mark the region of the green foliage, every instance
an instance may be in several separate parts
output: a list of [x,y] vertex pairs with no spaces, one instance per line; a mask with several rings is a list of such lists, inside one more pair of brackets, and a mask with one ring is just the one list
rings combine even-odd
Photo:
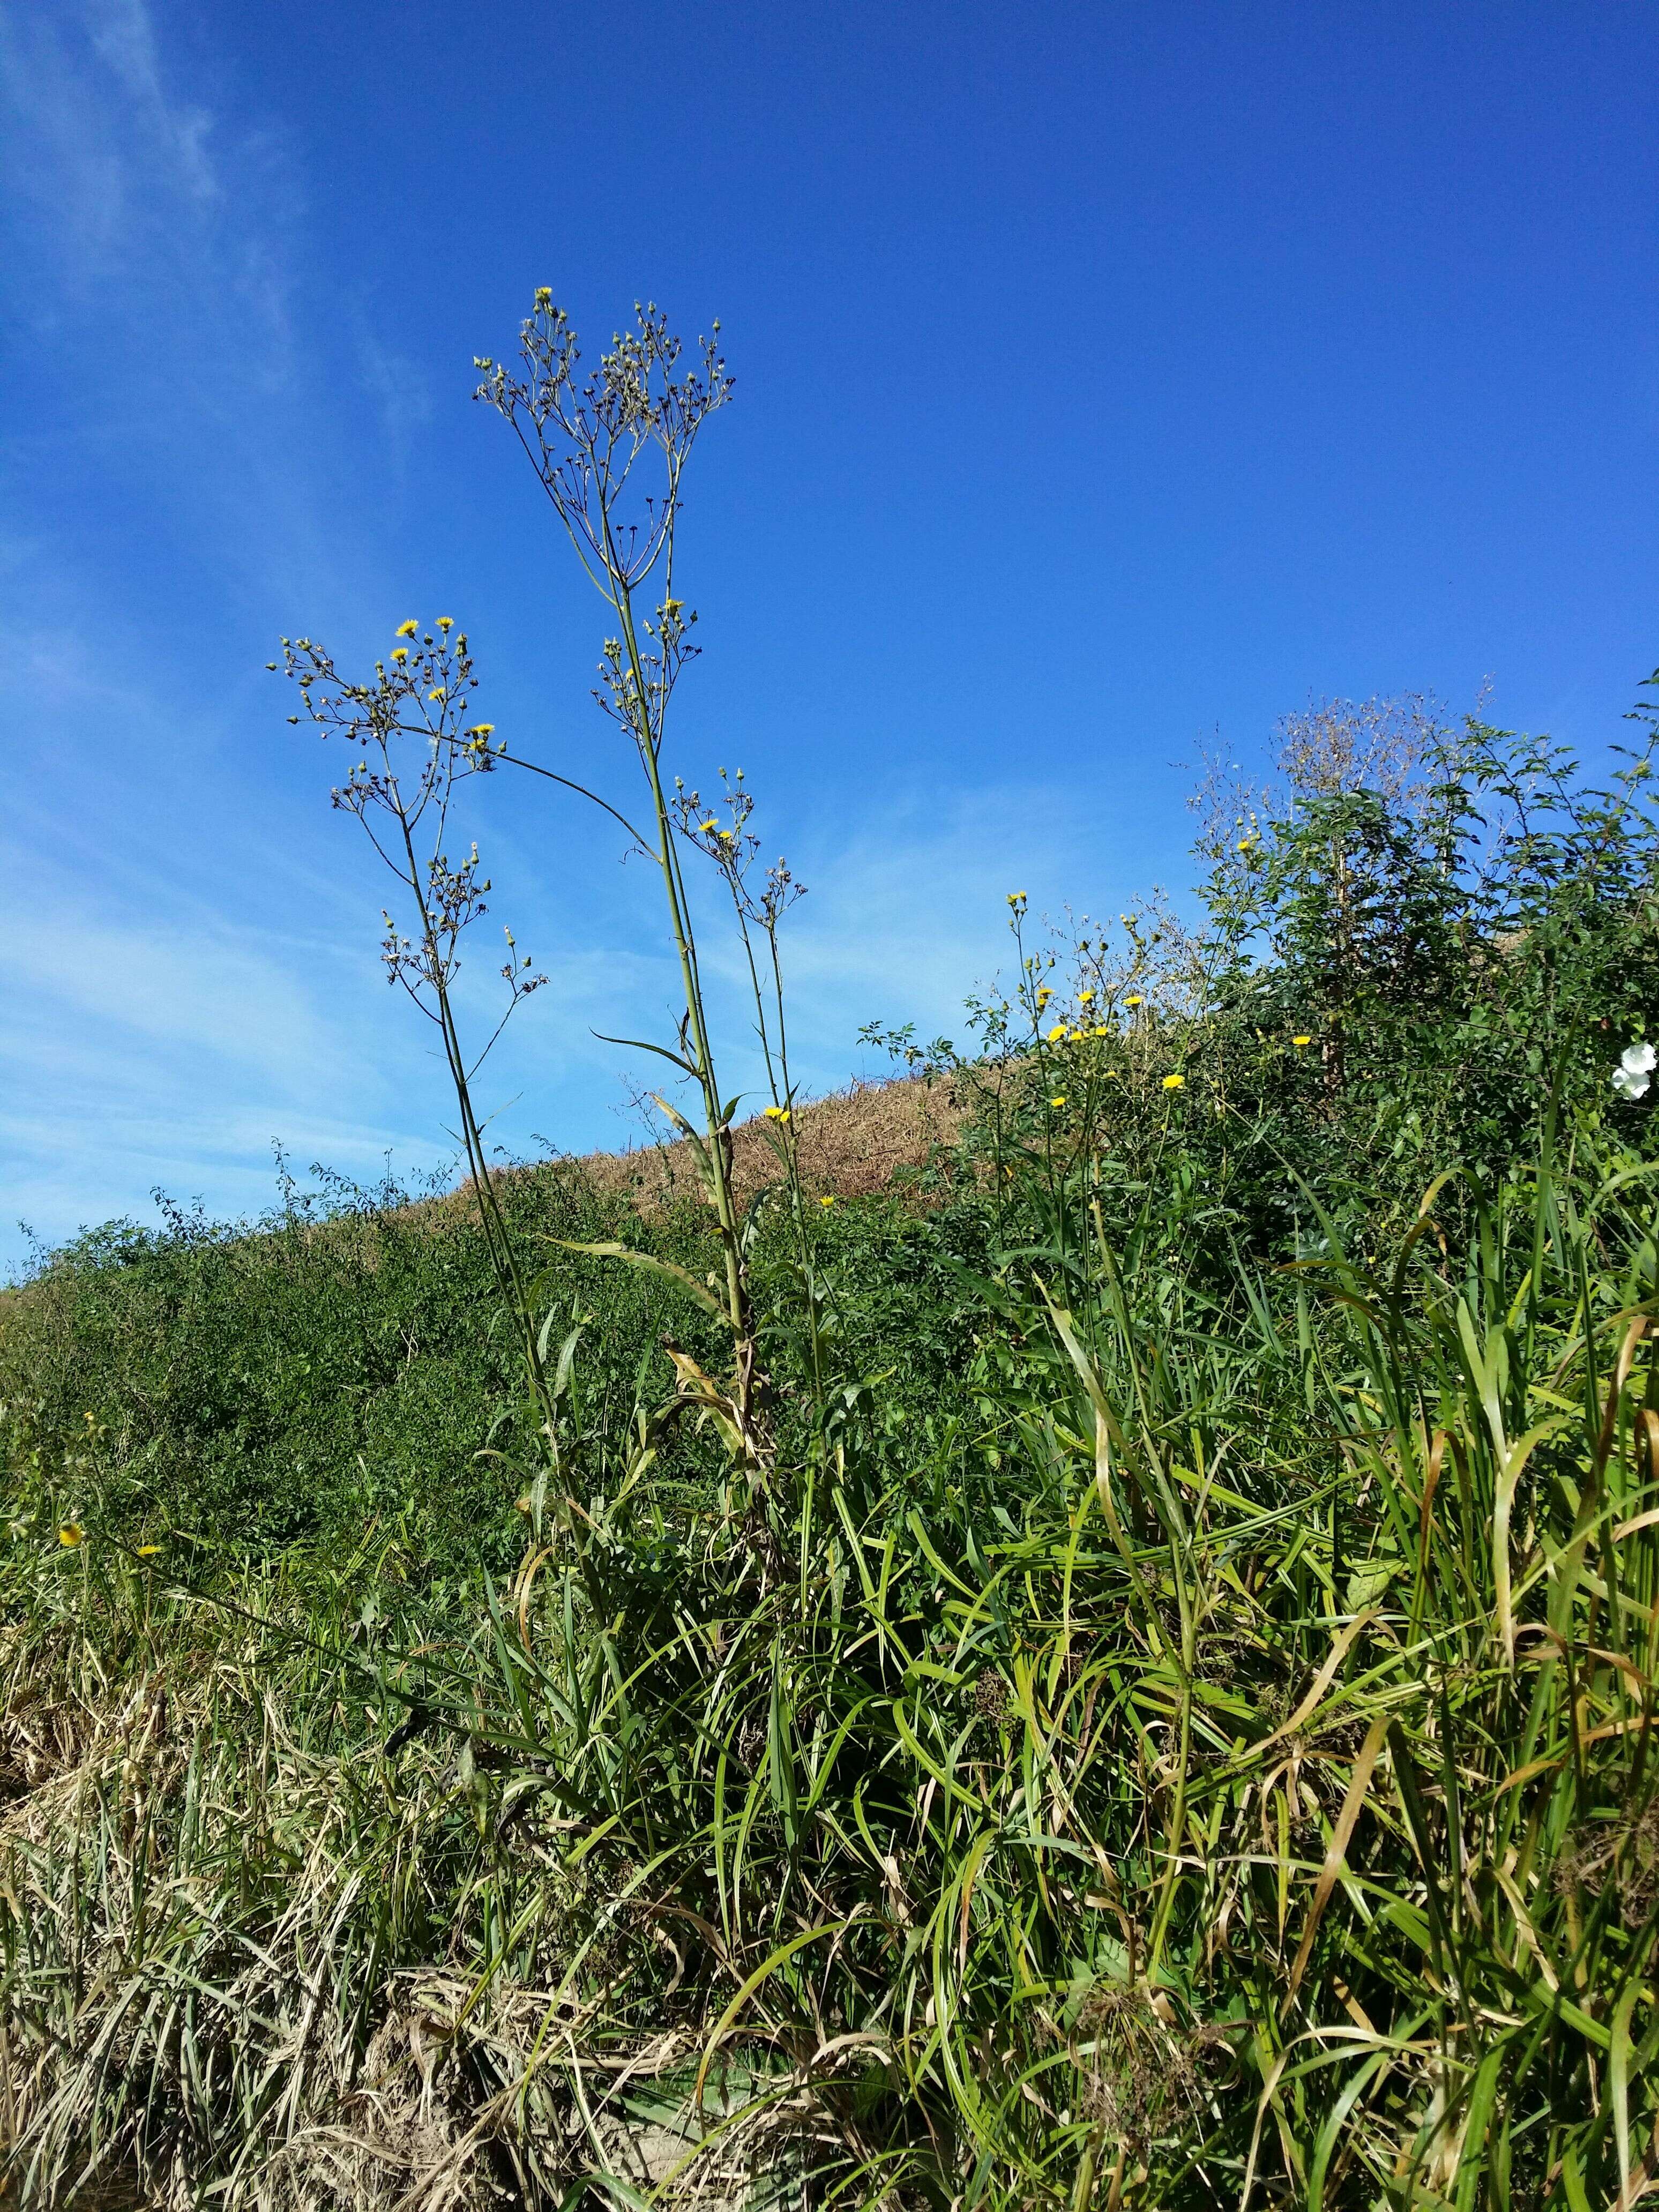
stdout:
[[1654,1686],[1659,1381],[1645,1330],[1659,1308],[1659,1228],[1650,1162],[1584,1133],[1490,1188],[1443,1189],[1380,1269],[1329,1243],[1318,1266],[1242,1295],[1224,1334],[1202,1288],[1130,1272],[1107,1239],[987,1278],[955,1392],[908,1438],[868,1384],[829,1457],[805,1463],[784,1529],[639,1462],[609,1495],[533,1500],[532,1541],[510,1583],[416,1584],[394,1536],[222,1564],[165,1530],[148,1553],[113,1520],[97,1425],[69,1455],[14,1436],[15,1516],[4,1580],[21,1809],[7,1826],[6,2001],[25,2196],[54,2202],[87,2175],[125,2168],[158,2189],[177,2160],[239,2202],[391,2201],[415,2170],[424,2202],[477,2201],[504,2175],[522,2201],[551,2203],[619,2160],[617,2130],[642,2124],[630,2067],[683,2104],[701,2080],[734,2124],[700,2155],[810,2165],[836,2201],[1191,2203],[1541,2203],[1612,2201],[1652,2133],[1656,2021],[1646,1983],[1659,1882],[1646,1738]]
[[1659,1004],[1659,851],[1651,785],[1653,740],[1632,755],[1607,790],[1589,789],[1567,750],[1514,738],[1471,719],[1456,732],[1432,729],[1418,763],[1421,782],[1403,799],[1368,788],[1297,789],[1285,809],[1216,859],[1206,891],[1222,951],[1216,986],[1237,1024],[1312,1031],[1322,1079],[1310,1095],[1350,1164],[1387,1174],[1390,1161],[1446,1158],[1502,1164],[1522,1145],[1553,1085],[1579,1094],[1603,1091],[1615,1050],[1644,1030]]
[[[890,1040],[912,1064],[958,1085],[976,1109],[969,1146],[1004,1213],[1010,1243],[1034,1202],[1048,1238],[1073,1249],[1091,1206],[1144,1263],[1156,1247],[1194,1262],[1224,1305],[1241,1269],[1295,1261],[1322,1239],[1315,1200],[1355,1251],[1373,1255],[1410,1224],[1425,1184],[1453,1164],[1492,1182],[1531,1150],[1548,1109],[1637,1139],[1648,1110],[1609,1085],[1621,1050],[1659,1031],[1659,845],[1650,736],[1604,790],[1590,787],[1565,749],[1511,736],[1473,720],[1449,731],[1416,703],[1404,726],[1376,702],[1293,719],[1278,795],[1212,794],[1212,819],[1200,837],[1202,920],[1188,927],[1157,901],[1121,917],[1121,929],[1033,942],[1022,893],[1010,897],[1018,962],[1014,989],[971,1003],[975,1051]],[[1377,775],[1370,786],[1344,780],[1358,765]]]
[[[33,1405],[42,1433],[64,1437],[90,1419],[102,1436],[106,1510],[137,1513],[140,1524],[182,1527],[217,1547],[265,1548],[305,1536],[356,1543],[368,1521],[395,1528],[416,1558],[507,1565],[522,1534],[510,1464],[525,1461],[519,1346],[503,1320],[489,1244],[465,1198],[416,1203],[407,1193],[353,1194],[335,1185],[250,1229],[178,1214],[160,1235],[117,1224],[59,1252],[14,1306],[0,1348],[8,1398]],[[646,1280],[560,1252],[545,1303],[554,1347],[578,1330],[583,1354],[567,1389],[564,1416],[598,1480],[632,1419],[643,1352],[670,1323],[697,1343],[696,1315]],[[620,1209],[558,1166],[520,1173],[501,1184],[502,1207],[526,1251],[553,1261],[558,1240],[613,1234]],[[695,1259],[702,1242],[689,1221],[657,1224],[658,1248]]]
[[[42,1437],[78,1437],[89,1420],[99,1434],[100,1511],[141,1533],[180,1528],[220,1551],[262,1553],[299,1539],[357,1545],[370,1524],[395,1532],[411,1572],[506,1571],[523,1545],[520,1498],[535,1476],[535,1437],[524,1421],[516,1340],[503,1322],[489,1243],[465,1197],[435,1201],[391,1188],[364,1194],[333,1182],[249,1228],[173,1212],[161,1233],[112,1224],[56,1254],[13,1304],[0,1338],[0,1401],[27,1407]],[[566,1455],[582,1479],[602,1486],[619,1475],[641,1408],[656,1404],[672,1381],[664,1335],[706,1359],[718,1355],[720,1334],[671,1282],[571,1253],[570,1243],[623,1238],[701,1277],[718,1259],[718,1246],[689,1209],[643,1222],[563,1164],[517,1170],[500,1185],[503,1212],[526,1253],[541,1255],[539,1318],[552,1353],[576,1336],[560,1403]],[[971,1201],[930,1223],[893,1204],[846,1209],[826,1231],[829,1302],[819,1327],[846,1382],[883,1376],[877,1431],[887,1436],[921,1424],[957,1370],[972,1329],[956,1266],[984,1261],[988,1223]],[[789,1318],[799,1262],[793,1236],[775,1204],[765,1212],[755,1264],[775,1318],[764,1346],[786,1432],[811,1419],[811,1346]],[[716,1463],[704,1437],[687,1427],[672,1440],[671,1462],[691,1486],[706,1485]]]

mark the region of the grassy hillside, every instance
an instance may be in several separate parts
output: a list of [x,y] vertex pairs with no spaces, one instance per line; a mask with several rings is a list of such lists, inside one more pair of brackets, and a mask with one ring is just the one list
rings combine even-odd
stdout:
[[[351,1540],[375,1517],[422,1557],[476,1553],[498,1571],[512,1563],[523,1534],[499,1454],[522,1445],[523,1404],[476,1206],[465,1188],[441,1198],[324,1182],[252,1225],[173,1213],[160,1232],[114,1224],[60,1251],[11,1302],[0,1325],[0,1392],[47,1436],[96,1435],[100,1506],[211,1544],[280,1544],[301,1536]],[[825,1213],[817,1230],[838,1285],[835,1316],[842,1358],[860,1372],[885,1370],[884,1420],[932,1403],[964,1334],[953,1258],[983,1260],[989,1230],[971,1194],[953,1194],[935,1131],[957,1121],[945,1097],[903,1082],[804,1110],[804,1144],[815,1180],[864,1202]],[[512,1230],[528,1251],[556,1262],[556,1341],[574,1340],[565,1414],[599,1477],[627,1445],[634,1410],[672,1384],[664,1334],[712,1362],[719,1334],[673,1285],[561,1250],[558,1240],[599,1240],[622,1233],[702,1274],[715,1255],[690,1188],[683,1146],[509,1170],[497,1179]],[[750,1127],[737,1133],[752,1199],[777,1178],[777,1163]],[[760,1215],[757,1267],[763,1279],[788,1267],[776,1206]],[[783,1382],[792,1354],[783,1331],[775,1346]],[[690,1462],[709,1459],[683,1438]],[[776,1417],[790,1425],[787,1391]]]
[[[7,1454],[0,2010],[12,2178],[25,2201],[410,2207],[762,2201],[914,2207],[1583,2207],[1635,2203],[1659,2168],[1659,1834],[1650,1740],[1659,1641],[1659,1162],[1645,1038],[1659,1034],[1659,883],[1644,760],[1603,794],[1475,727],[1437,752],[1429,794],[1307,775],[1282,811],[1223,823],[1200,932],[1139,910],[1111,942],[1036,939],[1014,896],[1014,988],[979,1005],[971,1051],[893,1040],[932,1085],[750,1130],[740,1237],[757,1364],[740,1421],[708,1185],[665,1167],[554,1164],[492,1187],[537,1323],[531,1389],[478,1192],[435,1203],[325,1188],[258,1224],[103,1230],[52,1259],[0,1317]],[[891,1120],[941,1100],[914,1136],[835,1187],[836,1130]]]

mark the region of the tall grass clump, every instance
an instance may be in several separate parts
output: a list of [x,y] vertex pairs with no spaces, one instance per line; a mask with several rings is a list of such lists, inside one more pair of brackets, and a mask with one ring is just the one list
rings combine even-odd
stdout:
[[[1051,939],[1013,893],[1011,978],[972,1003],[970,1048],[890,1041],[957,1102],[962,1133],[908,1198],[821,1206],[800,1171],[777,933],[793,883],[757,866],[745,792],[712,811],[665,763],[664,714],[690,620],[673,591],[673,517],[692,435],[729,389],[716,355],[689,380],[654,309],[584,386],[565,319],[539,295],[519,378],[483,368],[612,614],[603,691],[646,793],[634,838],[657,866],[687,1004],[668,1042],[703,1188],[694,1208],[634,1214],[568,1166],[504,1178],[467,1139],[468,1183],[439,1208],[297,1205],[257,1232],[117,1233],[54,1258],[0,1323],[8,1403],[0,2015],[10,2176],[22,2200],[278,2207],[758,2203],[969,2208],[1627,2208],[1659,2180],[1659,1829],[1650,1751],[1659,1620],[1659,1239],[1649,1038],[1659,1019],[1659,900],[1644,751],[1600,791],[1559,753],[1414,702],[1319,708],[1291,722],[1273,789],[1208,788],[1200,921],[1154,902]],[[453,826],[463,782],[528,764],[470,714],[471,650],[441,623],[354,687],[313,644],[292,648],[314,716],[368,763],[343,789],[403,881],[387,963],[441,1031],[465,1130],[478,1069],[450,990],[485,884]],[[781,1181],[750,1208],[734,1204],[732,1129],[697,961],[720,898],[754,977]],[[667,472],[635,538],[613,520],[639,454]],[[331,1490],[281,1517],[283,1440]],[[405,1389],[445,1408],[425,1459]],[[224,1423],[190,1426],[189,1403],[217,1388]],[[508,954],[506,1011],[533,974]]]

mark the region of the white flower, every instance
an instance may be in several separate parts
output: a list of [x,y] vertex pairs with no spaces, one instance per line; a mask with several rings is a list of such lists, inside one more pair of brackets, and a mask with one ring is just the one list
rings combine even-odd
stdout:
[[1651,1043],[1643,1042],[1627,1048],[1612,1077],[1613,1086],[1616,1091],[1632,1099],[1640,1099],[1647,1093],[1659,1055]]

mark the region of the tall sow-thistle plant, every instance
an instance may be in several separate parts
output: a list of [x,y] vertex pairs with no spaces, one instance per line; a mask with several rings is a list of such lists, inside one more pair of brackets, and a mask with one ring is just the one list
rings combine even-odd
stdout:
[[[610,1038],[653,1053],[694,1087],[701,1103],[701,1132],[660,1095],[656,1102],[692,1147],[702,1169],[720,1244],[721,1270],[703,1283],[669,1263],[615,1244],[580,1248],[665,1272],[724,1325],[732,1340],[732,1375],[717,1382],[675,1348],[679,1398],[715,1423],[734,1458],[758,1479],[766,1460],[749,1263],[752,1229],[737,1203],[731,1129],[738,1099],[722,1095],[683,860],[688,845],[714,861],[732,899],[748,950],[774,1104],[769,1110],[802,1227],[775,939],[777,920],[799,889],[780,861],[757,896],[748,885],[750,799],[739,783],[726,789],[732,825],[725,829],[664,765],[669,705],[680,675],[696,652],[690,635],[697,617],[676,593],[675,563],[683,475],[700,429],[733,390],[714,332],[683,368],[683,347],[654,304],[636,308],[636,320],[584,380],[575,331],[544,287],[520,331],[520,373],[483,357],[477,394],[511,423],[586,574],[615,618],[601,658],[599,703],[633,746],[648,799],[641,824],[582,782],[514,752],[489,723],[465,720],[476,681],[465,635],[451,644],[447,621],[436,638],[405,623],[392,657],[365,685],[343,683],[326,653],[309,639],[285,642],[288,672],[297,679],[312,719],[364,750],[335,803],[357,813],[414,901],[418,933],[404,942],[388,921],[387,965],[441,1028],[460,1113],[460,1133],[501,1291],[515,1317],[538,1416],[550,1432],[553,1413],[533,1296],[493,1191],[470,1086],[477,1065],[462,1048],[451,994],[459,933],[483,909],[476,860],[453,870],[442,848],[456,780],[516,766],[599,805],[658,869],[684,1003],[673,1044]],[[511,1009],[539,981],[514,951],[504,969]],[[400,781],[392,749],[404,738],[424,744],[419,770]],[[770,947],[764,984],[750,936],[757,924]]]

